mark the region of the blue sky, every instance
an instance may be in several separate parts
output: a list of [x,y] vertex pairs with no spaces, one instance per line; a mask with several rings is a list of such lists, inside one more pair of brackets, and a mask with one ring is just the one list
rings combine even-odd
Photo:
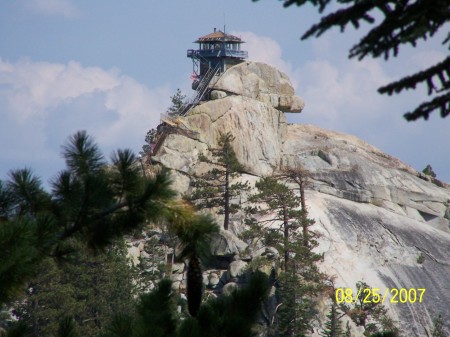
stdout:
[[363,33],[349,28],[344,35],[335,30],[319,38],[300,42],[300,35],[320,17],[311,7],[284,9],[278,0],[263,0],[255,2],[248,0],[155,1],[141,0],[130,2],[114,0],[16,0],[0,2],[0,145],[0,179],[6,178],[9,169],[29,166],[46,182],[63,167],[60,150],[67,137],[78,130],[84,129],[94,136],[107,155],[115,148],[129,147],[138,153],[142,145],[147,131],[158,124],[160,115],[170,104],[170,97],[178,87],[191,96],[190,84],[191,62],[186,56],[186,50],[196,47],[192,42],[198,37],[212,32],[214,27],[222,30],[225,22],[227,31],[240,36],[247,42],[244,47],[249,53],[249,59],[272,64],[290,76],[298,94],[307,102],[303,113],[288,116],[290,122],[314,124],[324,128],[355,135],[421,171],[429,163],[441,179],[450,183],[450,118],[442,119],[436,114],[428,121],[406,122],[401,115],[427,98],[425,88],[393,97],[379,95],[376,91],[378,87],[443,59],[448,53],[438,39],[421,44],[416,48],[408,47],[401,49],[399,57],[387,63],[382,60],[367,59],[361,62],[347,59],[348,50]]

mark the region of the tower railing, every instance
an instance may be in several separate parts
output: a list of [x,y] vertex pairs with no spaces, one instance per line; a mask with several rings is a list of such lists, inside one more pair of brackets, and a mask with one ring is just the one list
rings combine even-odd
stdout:
[[187,57],[191,58],[195,58],[204,59],[212,57],[225,57],[248,58],[248,51],[229,49],[231,48],[219,48],[217,49],[213,49],[195,50],[191,49],[187,51]]

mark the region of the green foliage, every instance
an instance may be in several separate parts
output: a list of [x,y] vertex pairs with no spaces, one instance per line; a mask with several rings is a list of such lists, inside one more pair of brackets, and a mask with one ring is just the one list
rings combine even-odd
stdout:
[[256,273],[251,277],[247,286],[241,289],[236,290],[228,296],[222,296],[217,299],[212,299],[203,304],[198,313],[197,317],[187,319],[180,325],[178,337],[201,337],[205,336],[226,337],[247,337],[256,336],[254,330],[255,321],[261,309],[261,304],[267,295],[268,287],[268,281],[266,276],[261,273]]
[[428,165],[421,171],[426,175],[433,177],[431,178],[436,178],[436,175],[431,166],[432,165]]
[[274,246],[280,251],[284,253],[284,270],[287,271],[290,265],[290,260],[294,253],[292,248],[298,244],[298,235],[297,230],[300,226],[299,221],[302,212],[298,209],[300,205],[300,198],[284,184],[277,181],[277,179],[272,177],[266,177],[257,182],[255,186],[259,191],[249,197],[249,201],[258,206],[247,208],[247,212],[252,215],[266,216],[270,215],[270,218],[263,220],[259,220],[253,217],[247,219],[247,223],[250,227],[250,234],[254,236],[261,236],[266,246]]
[[294,178],[294,183],[304,184],[305,180],[296,172],[285,172],[283,176],[263,178],[256,183],[257,193],[250,196],[248,200],[254,204],[246,209],[249,215],[246,222],[250,229],[244,235],[244,239],[262,238],[264,246],[275,246],[284,256],[283,271],[277,278],[277,289],[276,294],[279,305],[275,315],[274,323],[270,330],[271,336],[303,336],[309,331],[315,313],[314,308],[315,304],[314,298],[322,288],[324,275],[318,270],[317,263],[323,256],[312,251],[318,244],[315,238],[315,233],[307,229],[315,222],[308,218],[305,203],[303,185],[300,189],[300,196],[283,182]]
[[56,336],[59,337],[77,337],[79,336],[74,319],[70,316],[67,316],[61,320],[59,324],[58,330]]
[[245,183],[237,182],[233,183],[232,180],[238,177],[241,172],[245,169],[239,162],[233,149],[232,144],[234,138],[231,133],[219,135],[218,148],[210,150],[212,158],[210,159],[203,155],[199,155],[199,160],[209,164],[213,167],[202,176],[193,178],[191,183],[194,188],[193,192],[187,199],[194,201],[198,208],[219,208],[218,214],[224,214],[224,229],[227,230],[229,225],[229,220],[230,214],[236,213],[242,206],[237,203],[231,203],[232,199],[237,198],[244,190],[248,190],[247,182]]
[[[67,253],[58,261],[52,258],[47,258],[43,260],[35,276],[28,282],[26,294],[15,306],[15,313],[18,318],[32,327],[34,336],[44,336],[57,335],[59,318],[69,315],[74,318],[73,325],[84,335],[93,335],[102,330],[104,324],[116,312],[133,312],[134,303],[133,294],[132,275],[126,257],[126,248],[124,243],[119,243],[104,252],[93,255],[89,253],[81,242],[72,239],[67,241],[64,248]],[[67,320],[63,325],[64,328],[69,326]]]
[[174,197],[174,192],[170,190],[167,173],[161,173],[153,179],[148,179],[143,175],[134,155],[130,150],[120,150],[113,154],[111,166],[107,167],[98,151],[97,147],[84,132],[79,132],[72,138],[70,143],[64,147],[63,153],[68,169],[60,173],[52,183],[53,193],[58,219],[64,226],[62,237],[68,237],[78,232],[83,234],[90,246],[100,248],[108,245],[111,240],[140,226],[148,220],[156,220],[164,207],[162,203]]
[[140,151],[140,155],[143,156],[151,152],[152,148],[152,144],[153,145],[156,138],[157,132],[158,131],[154,129],[150,129],[147,133],[145,137],[145,144],[142,146],[142,150]]
[[46,256],[61,257],[64,253],[64,241],[75,236],[95,249],[102,249],[112,242],[115,238],[140,228],[147,222],[160,220],[169,202],[176,195],[170,188],[170,182],[167,172],[162,172],[151,178],[144,177],[135,157],[130,150],[119,150],[112,156],[112,163],[108,165],[94,141],[83,130],[73,135],[63,147],[63,157],[66,163],[66,169],[59,173],[53,181],[51,194],[44,191],[38,178],[33,175],[30,169],[13,170],[9,173],[10,179],[0,185],[0,243],[4,253],[0,257],[0,303],[7,302],[14,298],[18,291],[34,273],[41,260]]
[[423,264],[425,260],[425,255],[421,252],[419,256],[417,258],[417,263],[419,264]]
[[[153,235],[145,241],[145,251],[148,255],[144,257],[141,255],[138,265],[133,265],[134,273],[134,280],[138,293],[147,293],[151,286],[163,279],[168,271],[168,266],[166,262],[167,252],[167,246],[160,242],[160,237],[157,235]],[[165,232],[163,235],[167,235]]]
[[182,109],[186,103],[186,95],[183,94],[179,88],[178,88],[173,96],[170,97],[171,101],[171,105],[166,111],[169,116],[179,115]]
[[317,313],[314,309],[315,304],[313,297],[316,292],[312,287],[313,285],[304,280],[296,273],[282,273],[278,278],[278,287],[276,293],[279,305],[274,324],[272,328],[272,336],[305,336],[310,331],[313,318]]
[[348,320],[346,324],[346,329],[344,333],[343,332],[343,337],[352,337],[351,332],[350,324]]
[[324,325],[325,327],[321,333],[320,335],[324,337],[340,337],[344,336],[344,333],[342,328],[342,324],[339,319],[339,313],[338,308],[335,302],[333,302],[331,306],[330,310],[326,317],[327,317],[327,320]]
[[356,325],[364,327],[364,336],[370,336],[375,333],[389,332],[396,334],[393,336],[398,336],[399,330],[394,321],[389,317],[387,309],[385,307],[373,292],[369,293],[372,289],[369,285],[362,281],[358,281],[356,285],[356,292],[358,295],[353,305],[342,304],[339,308],[350,317]]
[[55,227],[54,221],[50,216],[43,214],[39,214],[33,219],[25,217],[20,217],[0,224],[0,245],[2,248],[2,254],[0,254],[0,304],[8,302],[14,298],[21,290],[24,282],[34,275],[37,263],[44,257],[44,251],[49,247],[49,242],[53,241],[55,235],[52,231]]
[[219,228],[211,216],[207,215],[198,215],[186,220],[186,222],[177,224],[172,229],[179,240],[181,248],[180,258],[189,260],[187,268],[187,290],[188,308],[189,312],[192,316],[196,316],[202,300],[203,286],[203,282],[201,262],[206,262],[210,255],[211,249],[211,240],[213,235],[219,233]]
[[20,321],[13,323],[13,325],[5,332],[1,332],[0,330],[0,337],[32,337],[33,335],[31,329],[24,323]]
[[382,332],[377,332],[373,334],[370,335],[370,337],[397,337],[398,335],[398,333],[393,331],[384,331]]
[[195,317],[191,316],[181,320],[177,312],[176,303],[179,295],[171,290],[172,284],[170,280],[162,280],[159,284],[151,293],[141,296],[136,315],[117,315],[112,321],[107,330],[102,336],[115,337],[171,337],[202,337],[206,336],[225,337],[251,337],[256,336],[254,329],[255,323],[261,308],[262,301],[266,298],[268,290],[268,279],[263,273],[255,273],[250,279],[248,284],[244,287],[236,290],[228,296],[210,299],[202,304]]
[[[339,27],[342,33],[348,25],[353,25],[357,30],[364,24],[373,25],[361,39],[350,49],[349,58],[356,57],[360,59],[370,56],[375,58],[383,57],[387,60],[391,56],[397,57],[401,46],[406,45],[416,46],[419,41],[430,39],[436,35],[450,20],[448,13],[448,0],[442,0],[414,1],[366,0],[284,0],[284,7],[295,5],[302,6],[308,3],[318,8],[320,13],[331,8],[331,12],[321,18],[320,22],[315,24],[303,35],[302,40],[313,36],[317,37],[334,27]],[[426,83],[428,90],[428,95],[434,95],[434,98],[419,105],[415,110],[404,115],[408,121],[415,120],[422,117],[426,120],[433,111],[438,110],[443,118],[450,114],[450,84],[449,77],[450,57],[448,56],[440,62],[424,70],[403,78],[378,89],[380,93],[389,95],[410,89],[414,89],[420,84]],[[450,40],[450,35],[446,34],[442,43],[447,45]]]
[[[263,238],[263,244],[267,246],[275,246],[284,256],[284,270],[294,269],[298,270],[301,269],[304,276],[309,273],[313,274],[319,271],[314,266],[316,261],[321,260],[321,255],[312,253],[312,249],[319,245],[315,239],[315,233],[306,229],[314,224],[313,220],[308,218],[306,208],[301,208],[302,203],[301,196],[296,195],[295,191],[291,189],[282,182],[282,178],[272,177],[266,177],[256,183],[257,192],[249,197],[249,201],[256,205],[247,208],[246,210],[249,215],[246,220],[249,230],[243,234],[244,239],[257,238]],[[260,219],[262,215],[265,219]]]
[[161,337],[174,337],[175,335],[177,324],[176,305],[175,296],[172,290],[172,282],[167,279],[163,279],[157,286],[156,290],[148,294],[141,295],[137,310],[138,315],[137,330],[137,336],[142,337],[148,336]]
[[441,315],[439,313],[433,320],[433,327],[431,332],[431,336],[434,337],[445,337],[449,335],[449,331],[445,328],[443,320]]
[[[186,104],[186,95],[182,94],[181,90],[177,89],[175,94],[170,97],[171,101],[171,105],[166,112],[169,116],[173,117],[178,115],[182,112],[183,108]],[[150,153],[158,132],[152,128],[147,133],[145,137],[145,142],[139,154],[142,156],[146,155]]]

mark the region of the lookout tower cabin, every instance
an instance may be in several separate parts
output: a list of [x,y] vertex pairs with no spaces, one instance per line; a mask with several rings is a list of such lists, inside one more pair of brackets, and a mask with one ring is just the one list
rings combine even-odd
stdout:
[[240,38],[223,32],[214,28],[214,32],[199,38],[194,42],[199,44],[198,50],[190,49],[187,52],[187,56],[193,60],[193,74],[194,80],[193,85],[193,89],[197,89],[199,81],[206,77],[209,72],[214,71],[215,74],[220,74],[222,73],[232,66],[242,62],[248,57],[247,51],[241,51],[241,44],[244,43]]

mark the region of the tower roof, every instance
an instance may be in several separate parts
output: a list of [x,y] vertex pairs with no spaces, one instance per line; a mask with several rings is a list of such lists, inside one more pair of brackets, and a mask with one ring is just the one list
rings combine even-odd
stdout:
[[219,30],[214,30],[214,32],[204,36],[198,38],[195,42],[196,43],[209,42],[222,42],[227,41],[225,42],[245,43],[240,38],[233,35],[227,34]]

